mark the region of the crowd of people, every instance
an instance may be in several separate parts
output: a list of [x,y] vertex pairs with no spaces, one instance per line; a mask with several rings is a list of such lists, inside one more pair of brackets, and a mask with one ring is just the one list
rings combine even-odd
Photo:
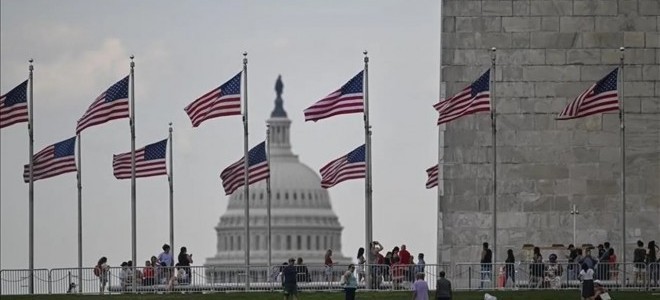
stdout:
[[[149,286],[159,284],[165,284],[170,291],[174,285],[190,283],[192,273],[190,267],[193,262],[192,255],[188,253],[186,247],[181,247],[178,255],[176,265],[174,262],[174,257],[168,244],[162,245],[162,252],[157,256],[151,256],[150,259],[145,261],[144,267],[140,268],[134,265],[131,260],[122,262],[120,265],[121,269],[118,275],[122,290],[126,290],[135,283],[142,286]],[[107,257],[101,257],[94,268],[94,274],[99,278],[101,295],[105,292],[108,283],[110,266],[107,263]]]

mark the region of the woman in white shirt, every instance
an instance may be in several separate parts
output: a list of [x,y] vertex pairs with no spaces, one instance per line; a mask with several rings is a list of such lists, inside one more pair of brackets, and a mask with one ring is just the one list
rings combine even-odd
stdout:
[[594,284],[593,277],[594,273],[593,269],[589,268],[587,264],[582,264],[582,269],[577,277],[582,281],[582,293],[581,295],[583,299],[591,299],[594,295]]

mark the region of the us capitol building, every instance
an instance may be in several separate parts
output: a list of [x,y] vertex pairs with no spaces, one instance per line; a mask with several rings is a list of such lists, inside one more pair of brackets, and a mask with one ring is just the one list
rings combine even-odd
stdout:
[[[323,266],[325,252],[331,248],[333,252],[332,258],[335,263],[345,264],[350,263],[351,259],[343,256],[341,250],[341,234],[343,228],[332,208],[328,191],[320,187],[321,180],[317,172],[301,162],[291,149],[290,136],[291,121],[283,107],[282,93],[283,85],[279,76],[275,86],[276,94],[275,107],[266,123],[270,126],[270,165],[271,199],[272,264],[279,265],[291,258],[302,257],[305,264]],[[238,188],[229,198],[227,210],[215,228],[217,233],[217,254],[207,259],[205,267],[234,267],[243,266],[245,262],[244,247],[245,230],[244,225],[244,188]],[[255,266],[252,276],[253,280],[264,279],[268,258],[268,233],[266,180],[250,185],[250,264]],[[232,280],[233,272],[217,273],[214,280],[221,281]]]

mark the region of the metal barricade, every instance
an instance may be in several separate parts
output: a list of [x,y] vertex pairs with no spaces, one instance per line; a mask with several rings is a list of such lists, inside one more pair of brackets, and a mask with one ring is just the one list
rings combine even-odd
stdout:
[[0,270],[1,290],[2,295],[26,295],[30,294],[30,276],[32,273],[33,283],[33,290],[34,294],[50,294],[50,284],[49,271],[46,269],[35,269],[32,271],[25,269],[9,269],[5,270]]

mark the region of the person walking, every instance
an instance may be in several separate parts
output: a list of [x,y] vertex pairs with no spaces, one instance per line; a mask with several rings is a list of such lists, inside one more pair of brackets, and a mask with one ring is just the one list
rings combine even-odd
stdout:
[[416,281],[413,283],[412,288],[412,300],[429,300],[429,288],[427,283],[424,279],[425,275],[424,273],[417,273],[416,276]]
[[343,274],[341,280],[341,284],[344,288],[345,296],[345,300],[354,300],[357,288],[358,283],[357,279],[354,274],[355,270],[355,264],[349,264],[347,271]]
[[442,270],[439,274],[439,278],[436,283],[436,292],[435,299],[438,300],[452,300],[453,292],[452,293],[451,282],[447,279],[445,277],[446,273]]
[[484,282],[492,282],[492,251],[489,247],[489,244],[486,242],[484,242],[480,261],[481,265],[480,282],[480,289],[484,289]]
[[284,300],[288,300],[290,299],[297,300],[298,289],[297,288],[297,271],[295,267],[295,258],[290,258],[286,267],[284,267],[282,271],[283,281],[283,288]]
[[515,258],[512,249],[508,249],[507,252],[507,257],[505,261],[505,276],[504,287],[505,287],[507,282],[511,279],[512,285],[515,289],[516,285],[515,272]]
[[582,264],[582,269],[577,277],[582,281],[582,294],[581,292],[582,299],[587,300],[591,299],[594,295],[594,273],[593,269],[586,264]]

